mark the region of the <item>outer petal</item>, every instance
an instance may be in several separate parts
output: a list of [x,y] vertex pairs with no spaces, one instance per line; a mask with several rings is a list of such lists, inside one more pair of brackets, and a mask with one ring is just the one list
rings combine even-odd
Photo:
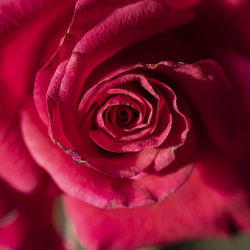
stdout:
[[[1,1],[0,6],[0,89],[0,142],[1,146],[0,153],[0,176],[8,182],[9,184],[23,192],[30,192],[36,187],[39,181],[41,173],[29,154],[23,142],[21,132],[19,126],[19,117],[18,113],[22,99],[32,88],[35,73],[45,60],[48,60],[54,47],[53,43],[59,43],[60,30],[65,24],[58,25],[58,17],[64,14],[67,22],[67,12],[70,13],[69,4],[67,0],[57,8],[57,0],[49,1],[46,0],[38,1]],[[45,51],[45,43],[46,45],[46,53],[41,54],[42,47]],[[53,39],[50,38],[50,32],[53,32]],[[54,33],[56,26],[58,33]]]
[[[18,27],[23,22],[27,20],[32,16],[34,19],[34,13],[38,13],[42,10],[53,7],[59,3],[63,4],[62,3],[64,1],[57,0],[35,0],[31,1],[27,0],[14,0],[16,1],[8,0],[3,0],[0,4],[0,33],[4,32],[8,32],[11,29]],[[64,0],[65,3],[67,1],[65,0]]]
[[250,58],[246,56],[239,53],[235,53],[227,51],[221,50],[223,51],[218,51],[218,55],[217,56],[224,68],[227,73],[233,84],[233,87],[238,97],[237,101],[240,105],[241,103],[242,108],[240,111],[244,117],[245,118],[249,118],[250,121],[250,83],[249,85],[250,79]]
[[[1,143],[0,152],[0,176],[12,186],[22,192],[30,192],[34,190],[40,182],[41,178],[41,172],[31,157],[23,141],[21,132],[19,126],[18,117],[10,123],[6,125],[6,120],[2,119],[4,118],[2,115],[0,122],[0,145]],[[0,114],[3,115],[3,113]]]
[[[249,131],[250,123],[250,84],[249,86],[250,78],[250,59],[240,54],[227,51],[223,50],[217,55],[220,61],[220,62],[232,83],[232,84],[236,98],[236,103],[238,108],[237,113],[239,121],[239,131],[232,145],[231,152],[226,156],[228,159],[233,158],[236,163],[237,167],[237,173],[232,173],[228,168],[227,172],[227,176],[231,176],[231,178],[237,177],[239,179],[238,184],[240,186],[246,187],[250,189],[248,178],[250,174],[249,161],[249,147],[250,135]],[[215,177],[212,182],[217,186],[223,186],[223,189],[227,189],[231,186],[229,181],[225,182],[228,184],[221,185],[224,183],[220,179],[222,178],[223,170],[219,176],[217,171],[216,179]]]
[[203,1],[201,0],[162,0],[167,4],[171,6],[173,6],[177,8],[184,9],[188,9],[194,7],[199,4],[199,3]]
[[[3,30],[0,34],[1,39],[0,44],[0,49],[1,55],[0,62],[1,68],[0,73],[1,85],[8,87],[12,92],[15,97],[14,101],[18,106],[18,101],[27,91],[31,91],[36,71],[49,59],[53,51],[56,47],[62,34],[62,29],[64,29],[69,19],[69,14],[72,14],[68,1],[64,1],[58,9],[57,0],[50,1],[49,7],[44,3],[49,1],[6,1],[0,4],[0,23]],[[63,14],[65,17],[64,21],[58,20]]]
[[55,231],[52,224],[52,211],[53,199],[45,184],[43,188],[32,195],[28,196],[17,193],[4,183],[0,182],[1,193],[0,196],[0,249],[21,250],[19,249],[31,250],[35,249],[42,250],[46,249],[51,250],[63,250],[64,248],[61,240]]
[[196,169],[189,180],[173,195],[158,204],[137,208],[106,210],[98,209],[71,197],[66,197],[65,200],[66,209],[76,229],[77,234],[84,247],[91,250],[100,249],[133,249],[138,247],[172,243],[184,240],[220,236],[230,234],[233,230],[241,229],[245,230],[250,228],[250,217],[248,199],[244,192],[235,192],[227,195],[223,195],[214,191],[203,182],[198,169]]
[[[27,193],[33,191],[37,186],[41,180],[41,171],[33,160],[28,151],[23,141],[22,136],[19,125],[19,116],[17,112],[17,106],[19,97],[12,92],[11,87],[4,85],[0,78],[0,146],[0,177],[10,184],[12,186],[22,192],[26,192]],[[9,101],[12,97],[13,101]]]
[[[186,34],[192,33],[192,37],[188,42],[192,39],[192,44],[190,48],[193,52],[197,54],[199,58],[204,57],[213,58],[217,50],[222,48],[225,49],[229,49],[232,51],[240,51],[246,54],[250,55],[250,50],[249,46],[250,40],[249,30],[250,20],[250,1],[246,0],[206,0],[197,9],[195,22],[186,30]],[[214,12],[214,16],[210,14]]]

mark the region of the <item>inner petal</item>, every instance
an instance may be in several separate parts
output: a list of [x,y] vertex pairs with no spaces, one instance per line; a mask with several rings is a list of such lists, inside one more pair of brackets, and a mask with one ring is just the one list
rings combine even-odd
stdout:
[[[112,106],[109,106],[103,113],[104,126],[108,129],[112,129],[119,130],[120,133],[124,133],[125,135],[125,128],[129,126],[135,126],[138,122],[138,117],[140,116],[139,112],[134,109],[130,106],[124,105],[116,105]],[[119,111],[121,110],[119,109],[125,109],[123,110]]]
[[123,128],[125,127],[133,121],[135,120],[138,115],[138,111],[133,110],[131,107],[124,105],[122,105],[118,107],[116,121],[119,126]]
[[[136,123],[142,112],[140,105],[133,99],[128,96],[124,95],[118,95],[110,98],[99,110],[96,117],[97,126],[105,131],[112,136],[118,138],[116,137],[121,137],[125,135],[126,133],[117,121],[119,120],[119,116],[118,115],[120,106],[124,108],[124,113],[125,109],[129,120],[123,120],[123,123]],[[135,115],[135,114],[140,114],[136,116]]]
[[139,102],[142,102],[147,105],[152,104],[153,106],[156,101],[157,103],[158,96],[146,78],[142,75],[129,74],[127,75],[123,75],[116,77],[112,79],[108,79],[100,82],[87,91],[83,96],[81,100],[77,109],[76,120],[79,128],[80,127],[85,118],[93,106],[93,105],[97,104],[97,106],[103,106],[103,103],[107,101],[108,98],[112,95],[120,94],[124,94],[130,96],[135,99]]

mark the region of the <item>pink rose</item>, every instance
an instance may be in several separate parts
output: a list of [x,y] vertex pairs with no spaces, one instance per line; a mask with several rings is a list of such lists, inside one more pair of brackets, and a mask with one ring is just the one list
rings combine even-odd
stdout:
[[199,1],[145,0],[141,1],[123,0],[96,0],[54,1],[7,1],[0,4],[0,34],[3,38],[0,43],[1,58],[0,83],[0,112],[1,159],[0,175],[5,181],[20,191],[28,193],[44,185],[45,174],[40,167],[46,171],[65,194],[65,203],[68,214],[76,228],[80,241],[89,249],[129,249],[146,245],[169,243],[192,238],[225,235],[234,230],[249,230],[249,165],[248,161],[249,135],[249,52],[247,28],[250,22],[247,12],[250,7],[249,1]]

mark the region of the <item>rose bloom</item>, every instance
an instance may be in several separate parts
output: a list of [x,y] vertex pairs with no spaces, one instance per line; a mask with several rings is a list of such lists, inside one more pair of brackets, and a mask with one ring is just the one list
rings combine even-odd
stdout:
[[[32,196],[50,207],[54,196],[48,200],[42,190],[46,190],[49,175],[61,191],[66,212],[82,245],[88,249],[134,249],[139,247],[174,243],[182,240],[229,235],[237,231],[247,232],[250,227],[249,191],[250,105],[250,32],[250,1],[238,0],[80,0],[34,0],[5,0],[0,2],[0,177],[8,185],[20,192],[18,198],[6,195],[7,189],[1,189],[1,204],[9,204],[26,215],[14,224],[21,228],[32,220],[37,235],[42,234],[39,228],[53,232],[51,223],[40,225],[39,210],[43,205],[33,206]],[[29,243],[31,237],[28,233],[21,236],[22,242]],[[53,245],[43,248],[62,249],[61,244]],[[7,243],[0,241],[0,245],[20,249]],[[45,213],[48,218],[52,215],[50,210]],[[17,238],[13,232],[9,237]],[[2,212],[3,218],[8,212]]]

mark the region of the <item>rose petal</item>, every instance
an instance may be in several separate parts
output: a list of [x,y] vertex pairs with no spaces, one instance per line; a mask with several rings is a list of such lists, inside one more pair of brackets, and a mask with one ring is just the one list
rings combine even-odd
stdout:
[[34,19],[34,13],[38,13],[42,10],[44,10],[49,7],[58,6],[58,1],[62,4],[67,1],[51,0],[35,0],[31,2],[32,1],[26,0],[15,0],[14,2],[11,0],[3,0],[5,1],[1,1],[0,6],[0,34],[6,32],[8,32],[11,28],[15,28],[21,24],[24,21],[28,19],[32,16]]
[[0,124],[0,142],[1,146],[0,151],[0,176],[13,187],[17,189],[22,192],[28,193],[33,191],[40,183],[43,177],[42,173],[33,160],[30,155],[23,141],[21,131],[20,131],[18,118],[10,119],[10,117],[5,114],[5,111],[0,110],[1,115]]
[[224,68],[224,69],[229,76],[233,84],[234,91],[236,92],[237,97],[237,101],[240,105],[239,104],[241,110],[238,110],[238,113],[242,113],[244,117],[245,120],[248,113],[250,119],[249,107],[250,105],[250,88],[249,84],[250,78],[250,59],[242,54],[229,52],[227,51],[218,51],[218,57]]
[[[203,60],[192,64],[164,62],[156,64],[138,65],[138,69],[150,69],[153,71],[162,73],[176,83],[173,86],[176,95],[191,102],[196,111],[199,118],[204,124],[210,135],[219,145],[225,148],[235,139],[235,136],[238,132],[236,121],[233,119],[236,117],[235,108],[235,99],[232,87],[225,73],[219,64],[212,60]],[[198,132],[202,127],[201,126],[195,130]],[[200,138],[204,138],[201,134]]]
[[[218,171],[215,166],[215,168],[210,168],[210,171],[216,172],[216,177],[212,180],[209,181],[214,185],[224,189],[230,189],[231,185],[231,180],[237,177],[238,181],[238,186],[242,186],[249,189],[250,187],[249,182],[247,176],[249,176],[248,158],[249,156],[249,144],[250,136],[249,132],[250,116],[249,109],[250,101],[250,89],[249,85],[250,77],[250,60],[242,55],[230,52],[224,51],[219,52],[218,55],[223,66],[232,83],[234,90],[235,98],[237,105],[237,114],[236,118],[240,121],[245,121],[238,124],[238,130],[235,130],[236,135],[230,146],[224,149],[225,154],[224,157],[230,160],[234,164],[231,169],[226,166],[224,170],[221,166]],[[219,152],[214,152],[211,147],[210,154],[206,157],[211,158],[211,155],[215,154],[215,155]],[[223,178],[223,182],[220,182],[224,171],[228,172],[227,173],[226,178]],[[204,168],[204,172],[209,171],[209,169]],[[236,171],[232,168],[234,167],[238,170]],[[223,158],[219,160],[222,161]]]
[[[33,2],[27,1],[6,1],[0,5],[3,14],[0,18],[0,22],[4,23],[0,27],[5,29],[5,26],[11,26],[13,22],[17,26],[14,30],[9,30],[7,34],[2,34],[0,45],[0,50],[1,56],[0,60],[1,66],[0,78],[12,91],[16,97],[18,102],[21,97],[28,91],[32,90],[33,80],[37,69],[42,66],[43,63],[48,60],[57,43],[58,44],[61,33],[61,28],[65,26],[63,22],[59,26],[57,22],[60,15],[65,15],[66,18],[65,23],[68,19],[66,12],[70,12],[68,1],[64,1],[58,9],[57,0],[54,0],[50,2],[50,11],[46,10],[48,1],[37,1]],[[43,54],[40,53],[41,48],[43,48]],[[32,17],[32,23],[28,20]],[[36,12],[36,19],[33,16]],[[51,32],[54,36],[50,36]]]
[[[33,195],[23,195],[13,190],[4,183],[0,182],[0,187],[1,191],[0,198],[0,249],[37,249],[41,250],[45,249],[52,250],[65,250],[62,243],[62,239],[57,234],[52,224],[52,212],[54,200],[49,192],[48,188],[45,182],[41,190],[37,190]],[[1,208],[4,207],[5,211],[1,215]]]
[[[128,5],[115,11],[101,22],[92,28],[89,32],[85,34],[75,47],[71,56],[64,80],[61,84],[60,98],[63,100],[75,100],[74,96],[79,95],[79,92],[73,90],[81,90],[87,75],[95,66],[122,49],[138,41],[178,26],[190,20],[190,13],[181,12],[156,1],[145,0],[134,4]],[[75,74],[78,74],[81,67],[81,83],[77,84]],[[83,61],[88,61],[88,65],[85,65],[83,72],[81,65]],[[123,19],[125,15],[127,19]],[[70,92],[67,90],[72,89]]]
[[[131,97],[132,103],[135,103],[136,109],[127,105],[116,106],[107,106],[106,108],[102,107],[98,112],[97,117],[97,121],[98,125],[108,133],[114,137],[118,138],[121,140],[130,140],[129,136],[134,130],[148,126],[151,120],[152,114],[152,106],[146,99],[141,96],[139,96],[132,92],[122,89],[118,89],[114,88],[107,91],[107,94],[121,94],[124,96]],[[122,116],[123,112],[126,114]]]
[[[35,74],[38,68],[50,57],[55,45],[59,40],[61,29],[65,24],[63,22],[58,26],[58,17],[64,14],[66,22],[68,17],[65,12],[70,13],[69,2],[65,0],[58,9],[57,1],[52,1],[1,1],[0,6],[0,52],[1,56],[0,61],[1,68],[0,73],[0,111],[1,115],[0,126],[0,137],[1,145],[0,160],[1,162],[0,167],[1,177],[6,180],[9,184],[23,192],[31,192],[38,184],[41,180],[41,171],[39,170],[29,154],[23,142],[22,135],[19,128],[18,113],[23,97],[32,90],[33,82]],[[55,25],[57,28],[55,32]]]
[[247,2],[247,0],[221,0],[222,4],[223,3],[228,7],[234,7],[232,8],[238,7]]
[[[171,162],[175,160],[176,149],[177,150],[184,145],[185,149],[190,155],[194,155],[195,148],[194,145],[194,134],[193,136],[194,131],[190,124],[190,123],[187,117],[187,112],[185,112],[185,115],[179,111],[179,109],[177,106],[177,97],[170,88],[165,86],[164,83],[154,80],[153,80],[158,87],[161,93],[163,93],[166,97],[172,101],[171,105],[168,105],[171,107],[172,119],[172,127],[167,139],[163,143],[160,147],[154,162],[154,168],[157,172],[168,166]],[[188,136],[192,137],[192,142],[190,145],[186,140],[191,126],[192,134]],[[182,99],[180,107],[184,110],[184,105],[186,105]],[[161,118],[159,119],[160,121],[165,118],[163,113]]]
[[201,61],[189,66],[185,65],[181,65],[174,70],[174,75],[168,75],[176,81],[183,92],[186,92],[187,97],[193,104],[197,110],[206,127],[215,141],[223,145],[228,145],[229,141],[234,137],[235,126],[234,117],[234,100],[232,88],[223,70],[216,62],[207,60],[208,61]]
[[91,249],[133,249],[141,247],[164,244],[168,244],[186,240],[208,237],[222,236],[231,233],[232,225],[236,229],[249,229],[250,224],[249,205],[247,202],[247,196],[244,191],[232,193],[228,195],[224,195],[214,190],[204,183],[199,173],[198,169],[195,170],[189,180],[173,195],[158,204],[136,208],[127,208],[106,210],[96,208],[85,203],[68,196],[65,199],[66,210],[74,225],[78,236],[84,247]]
[[[109,89],[116,88],[116,87],[123,88],[129,90],[134,93],[138,94],[139,96],[143,96],[147,94],[147,93],[154,97],[158,99],[159,95],[158,95],[145,77],[141,74],[126,74],[128,72],[124,72],[123,76],[120,74],[123,73],[123,72],[119,72],[114,78],[109,78],[96,84],[85,93],[79,105],[78,110],[79,113],[77,115],[80,117],[84,116],[86,113],[94,103],[97,99],[99,103],[102,98],[102,94],[103,96],[108,91],[112,91]],[[137,84],[132,84],[134,85],[130,87],[131,83],[139,83]],[[138,85],[139,87],[136,86]]]
[[[191,41],[190,50],[197,55],[196,58],[216,58],[216,54],[218,50],[225,49],[232,51],[240,51],[241,53],[249,55],[250,51],[249,47],[250,39],[249,31],[250,18],[249,14],[250,10],[250,2],[247,0],[211,0],[209,1],[203,1],[201,5],[198,8],[196,14],[196,21],[191,24],[186,30],[186,34],[192,33],[191,39],[187,43]],[[213,12],[213,17],[209,14]]]
[[201,0],[163,0],[165,3],[171,6],[173,6],[177,8],[184,9],[188,9],[194,7],[199,4],[199,3],[203,1]]

